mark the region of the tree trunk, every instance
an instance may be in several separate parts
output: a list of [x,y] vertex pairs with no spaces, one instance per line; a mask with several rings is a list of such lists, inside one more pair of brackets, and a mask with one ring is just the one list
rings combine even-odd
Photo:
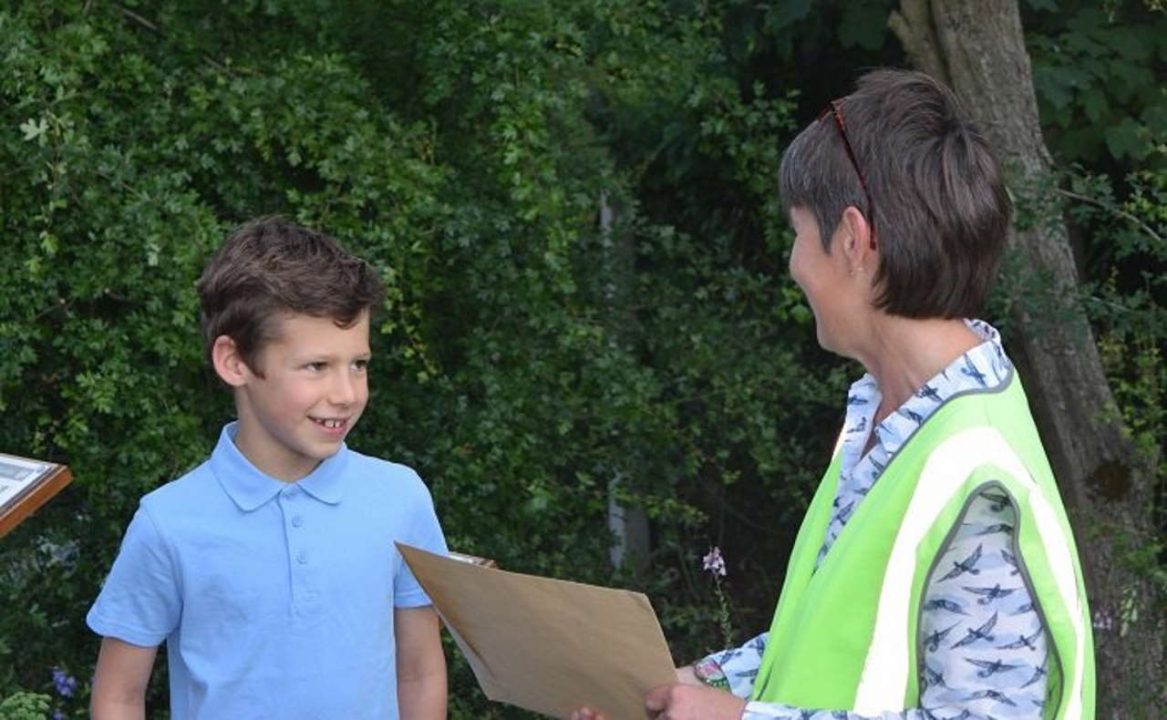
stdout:
[[1017,0],[903,0],[888,22],[916,66],[951,86],[971,111],[1006,167],[1018,206],[1038,209],[1037,219],[1011,233],[1011,249],[1025,275],[1006,287],[1010,308],[1010,348],[1020,370],[1041,435],[1075,527],[1094,618],[1098,673],[1098,716],[1102,718],[1159,717],[1157,708],[1163,704],[1163,606],[1148,579],[1124,561],[1140,542],[1153,536],[1152,472],[1139,466],[1118,414],[1087,318],[1077,300],[1078,278],[1066,227],[1053,198],[1052,161],[1041,134],[1029,58],[1024,42]]

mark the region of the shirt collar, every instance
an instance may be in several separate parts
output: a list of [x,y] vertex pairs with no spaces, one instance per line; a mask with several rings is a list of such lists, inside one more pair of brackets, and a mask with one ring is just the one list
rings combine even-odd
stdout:
[[[877,443],[890,455],[894,453],[926,419],[948,399],[959,392],[995,387],[1007,378],[1013,367],[1002,349],[999,331],[987,322],[977,319],[964,319],[965,325],[983,341],[955,360],[924,384],[917,393],[873,428]],[[872,375],[867,373],[853,383],[848,392],[848,404],[844,438],[844,467],[858,462],[868,437],[867,428],[871,425],[882,396],[878,383]]]
[[284,482],[267,475],[254,466],[239,450],[234,441],[238,423],[233,422],[224,426],[210,460],[210,466],[224,491],[243,512],[250,512],[262,506],[286,488],[294,486],[302,489],[309,495],[322,502],[335,505],[341,501],[343,496],[342,474],[351,453],[343,442],[338,452],[322,461],[311,473],[294,483]]

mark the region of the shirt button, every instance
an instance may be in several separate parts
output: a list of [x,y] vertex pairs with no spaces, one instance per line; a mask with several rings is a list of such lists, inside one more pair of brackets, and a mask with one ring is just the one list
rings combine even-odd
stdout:
[[295,487],[289,487],[284,492],[284,496],[289,499],[296,497],[299,493],[299,489]]
[[297,515],[292,518],[291,522],[293,527],[300,528],[303,524],[303,518]]
[[297,555],[297,562],[300,564],[307,564],[308,560],[308,555],[306,551],[300,551]]

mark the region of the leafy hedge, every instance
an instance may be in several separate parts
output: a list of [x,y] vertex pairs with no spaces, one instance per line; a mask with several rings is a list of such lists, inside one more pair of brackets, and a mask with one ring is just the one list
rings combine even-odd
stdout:
[[[742,265],[733,237],[696,238],[638,212],[634,174],[619,166],[603,133],[647,128],[611,127],[617,114],[673,107],[673,132],[694,131],[705,146],[684,149],[712,162],[732,148],[744,173],[772,174],[776,151],[764,121],[788,127],[789,106],[740,97],[723,77],[702,75],[718,49],[712,26],[617,3],[507,13],[450,2],[409,8],[409,22],[391,26],[387,46],[374,46],[359,13],[319,26],[297,3],[238,6],[206,15],[186,3],[147,8],[56,4],[0,14],[0,47],[5,48],[0,142],[6,167],[2,205],[6,237],[0,293],[0,408],[12,419],[6,449],[69,462],[75,484],[3,544],[1,603],[11,609],[0,618],[0,687],[48,690],[51,667],[88,678],[97,644],[82,622],[139,496],[203,458],[231,406],[205,370],[198,341],[193,281],[212,248],[232,226],[254,215],[279,212],[331,232],[379,266],[390,291],[376,331],[372,403],[352,444],[414,465],[430,483],[452,546],[497,558],[507,568],[654,590],[681,660],[707,649],[716,622],[695,562],[723,523],[707,514],[731,482],[761,478],[776,524],[793,522],[802,488],[830,440],[808,431],[809,443],[785,428],[837,391],[837,377],[809,382],[794,338],[806,334],[807,313],[785,279]],[[607,487],[618,478],[625,499],[645,505],[657,533],[657,564],[677,572],[616,574],[608,561]],[[461,665],[454,680],[454,713],[482,714],[482,703]],[[739,127],[701,133],[711,109]],[[675,61],[676,83],[655,85],[660,60]],[[772,600],[776,557],[740,557],[767,569]],[[602,228],[597,219],[604,202],[616,210],[615,222]],[[736,145],[751,133],[766,142],[764,152]],[[704,90],[717,102],[695,104],[688,95]]]

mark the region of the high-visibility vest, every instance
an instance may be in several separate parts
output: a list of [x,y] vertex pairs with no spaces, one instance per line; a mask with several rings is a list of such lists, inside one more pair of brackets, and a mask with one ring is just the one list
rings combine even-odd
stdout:
[[979,492],[991,487],[1010,496],[1017,513],[1013,553],[1050,639],[1045,717],[1061,720],[1094,719],[1095,682],[1092,631],[1079,560],[1071,530],[1019,379],[1014,374],[995,390],[962,394],[948,400],[905,442],[855,511],[816,571],[815,562],[829,524],[840,471],[839,448],[815,495],[797,536],[752,698],[810,709],[836,709],[868,714],[919,707],[919,663],[923,639],[918,630],[926,584],[951,533]]

